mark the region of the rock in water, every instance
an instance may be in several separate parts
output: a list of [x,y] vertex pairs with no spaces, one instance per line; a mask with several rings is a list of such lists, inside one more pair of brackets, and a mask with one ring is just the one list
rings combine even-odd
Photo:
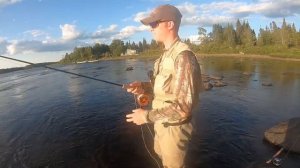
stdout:
[[300,153],[300,117],[296,118],[293,118],[287,121],[283,122],[280,123],[265,131],[264,136],[265,139],[272,144],[285,148],[287,150],[289,150],[295,152]]
[[212,84],[208,82],[204,82],[203,85],[205,90],[207,91],[212,89],[213,87],[213,85]]
[[127,66],[126,71],[130,71],[134,69],[133,68],[132,66],[129,67],[128,68]]

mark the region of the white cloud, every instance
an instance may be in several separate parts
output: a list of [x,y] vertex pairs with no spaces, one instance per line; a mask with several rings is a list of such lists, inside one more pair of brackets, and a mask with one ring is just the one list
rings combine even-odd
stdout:
[[127,26],[121,29],[119,33],[112,37],[112,39],[126,39],[131,36],[138,32],[145,31],[145,30],[149,30],[149,27],[144,25],[141,25],[137,27],[135,26]]
[[13,43],[6,46],[6,54],[5,55],[9,54],[7,55],[13,55],[17,53],[16,50],[16,43]]
[[193,25],[210,26],[216,23],[230,23],[234,22],[238,19],[245,19],[252,15],[261,15],[270,18],[281,18],[291,16],[296,16],[300,14],[300,1],[290,0],[259,0],[252,3],[248,3],[239,1],[219,1],[203,4],[196,5],[191,3],[186,3],[177,6],[182,13],[183,17],[182,21],[184,25]]
[[[19,41],[13,40],[15,41],[7,42],[3,45],[2,46],[0,42],[0,50],[1,54],[10,55],[22,54],[30,52],[48,52],[65,51],[69,51],[73,49],[75,47],[83,44],[83,42],[75,41],[55,40],[50,41],[44,40],[45,41],[34,40],[30,40],[32,41],[26,40]],[[1,48],[5,48],[5,49],[1,51]]]
[[22,1],[23,0],[0,0],[0,7],[14,4]]
[[47,52],[67,51],[67,52],[71,51],[75,47],[82,46],[93,45],[92,39],[98,42],[109,42],[113,39],[122,39],[120,40],[126,39],[138,32],[144,31],[149,27],[142,25],[138,27],[132,26],[127,26],[120,30],[118,30],[118,26],[114,24],[110,25],[109,27],[103,28],[101,26],[93,33],[89,33],[83,34],[76,30],[76,25],[65,24],[60,26],[62,33],[62,39],[55,39],[47,35],[44,31],[34,30],[26,31],[25,34],[30,34],[33,36],[45,35],[44,39],[40,40],[14,40],[8,41],[3,38],[0,38],[0,54],[11,55],[9,56],[20,54],[30,53]]
[[149,15],[150,12],[152,11],[149,10],[148,11],[142,12],[138,12],[138,13],[134,15],[134,19],[132,19],[136,22],[141,22],[139,21]]
[[180,11],[181,12],[183,16],[189,15],[193,15],[197,14],[197,12],[199,8],[200,7],[196,5],[191,3],[185,2],[187,3],[185,3],[181,5],[176,6]]
[[4,41],[6,40],[2,37],[0,37],[0,43]]
[[65,40],[73,40],[79,37],[81,34],[80,32],[76,30],[76,26],[75,25],[67,24],[63,24],[65,25],[60,25],[60,28],[62,32],[62,39]]
[[[94,39],[109,38],[113,35],[118,33],[117,28],[118,26],[114,24],[112,25],[111,25],[107,28],[102,28],[102,26],[99,27],[97,31],[92,34],[91,37],[92,38]],[[86,37],[89,38],[90,38],[90,37]]]
[[[144,31],[149,30],[149,28],[139,23],[141,19],[145,17],[153,10],[147,9],[147,10],[139,12],[131,16],[132,21],[137,21],[139,26],[133,26],[135,25],[120,27],[115,24],[111,24],[110,26],[106,27],[99,26],[98,29],[93,32],[80,32],[77,28],[75,24],[63,24],[59,26],[62,33],[61,38],[53,38],[48,33],[41,30],[31,30],[24,32],[35,38],[35,40],[27,40],[17,41],[0,38],[0,54],[7,54],[14,55],[19,53],[32,52],[70,51],[77,46],[93,45],[93,41],[109,43],[112,39],[117,39],[126,40],[138,33]],[[235,23],[237,19],[245,19],[252,15],[262,15],[266,17],[280,17],[291,16],[295,15],[299,16],[300,12],[300,0],[259,0],[246,2],[237,0],[233,1],[217,1],[209,3],[191,3],[187,2],[177,5],[178,9],[183,13],[182,24],[185,25],[192,25],[208,27],[218,23],[220,24]],[[21,1],[19,0],[9,1],[0,0],[0,6],[4,4],[12,4]],[[38,36],[40,40],[36,40]],[[197,37],[191,37],[192,39]]]
[[209,4],[203,4],[200,8],[206,11],[215,12],[221,11],[223,14],[232,15],[239,18],[246,17],[252,14],[256,14],[271,18],[293,16],[297,14],[300,14],[300,1],[290,0],[259,0],[254,3],[238,2],[239,1],[231,2],[213,2]]
[[8,44],[8,43],[4,38],[0,37],[0,55],[5,53],[6,51],[6,47]]
[[33,37],[46,36],[47,34],[47,33],[41,30],[27,30],[29,31],[25,31],[24,34],[29,34]]

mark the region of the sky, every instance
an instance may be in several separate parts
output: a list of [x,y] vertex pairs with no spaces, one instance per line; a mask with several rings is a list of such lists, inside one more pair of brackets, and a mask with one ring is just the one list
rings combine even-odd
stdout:
[[[88,46],[92,46],[96,43],[110,44],[113,39],[120,39],[124,41],[136,42],[141,41],[144,37],[149,43],[152,38],[149,27],[145,26],[140,23],[140,19],[146,16],[156,7],[163,4],[170,4],[176,6],[181,12],[183,16],[179,34],[182,40],[189,38],[193,41],[197,36],[198,32],[197,28],[202,27],[210,31],[213,24],[224,24],[231,23],[235,24],[238,18],[242,21],[248,21],[250,25],[255,31],[257,36],[260,28],[264,28],[274,21],[280,26],[284,17],[289,25],[294,23],[299,32],[300,26],[300,0],[200,0],[189,0],[185,1],[179,0],[0,0],[0,55],[11,57],[35,63],[58,61],[64,57],[65,53],[70,53],[75,47]],[[0,69],[13,67],[24,66],[24,64],[0,58]]]

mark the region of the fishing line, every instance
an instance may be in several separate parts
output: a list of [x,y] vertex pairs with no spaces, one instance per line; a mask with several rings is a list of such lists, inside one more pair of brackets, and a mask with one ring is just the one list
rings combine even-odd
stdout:
[[[145,148],[149,155],[157,165],[158,168],[162,168],[161,167],[159,163],[155,157],[153,156],[148,147],[145,140],[143,128],[143,125],[140,126],[141,132],[141,136],[144,143]],[[153,139],[154,139],[154,137],[151,130],[150,129],[147,123],[145,123]],[[137,100],[136,97],[135,93],[134,96],[135,104],[136,108],[138,108],[138,104],[136,100]]]
[[[123,87],[123,86],[124,85],[113,82],[96,78],[84,75],[71,72],[55,68],[45,65],[40,66],[42,67],[56,71],[73,75],[98,81],[113,85]],[[155,162],[157,164],[158,168],[162,168],[161,167],[159,163],[151,153],[146,144],[146,140],[145,142],[143,127],[141,125],[141,131],[142,137],[144,144],[145,147],[147,151],[150,156]],[[11,60],[28,64],[32,65],[36,65],[36,64],[26,61],[21,60],[0,55],[1,58],[5,58],[6,59]],[[136,95],[134,95],[134,97],[136,108],[138,108],[138,105]],[[154,139],[154,137],[147,123],[146,124],[151,135]]]

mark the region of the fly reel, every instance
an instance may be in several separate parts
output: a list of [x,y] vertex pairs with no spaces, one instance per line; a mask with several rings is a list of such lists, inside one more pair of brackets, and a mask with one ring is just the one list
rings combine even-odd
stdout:
[[149,105],[150,103],[150,96],[147,94],[140,94],[136,96],[136,100],[140,107],[144,107]]

